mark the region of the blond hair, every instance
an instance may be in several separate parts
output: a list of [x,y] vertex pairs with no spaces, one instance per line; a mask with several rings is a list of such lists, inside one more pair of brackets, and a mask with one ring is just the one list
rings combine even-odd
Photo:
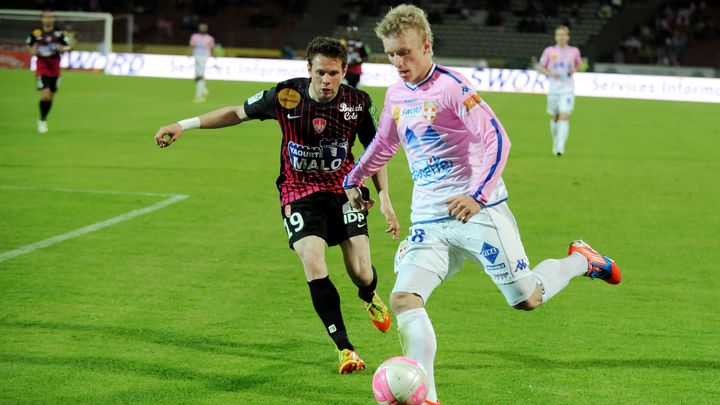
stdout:
[[408,29],[415,29],[419,35],[420,41],[424,42],[426,38],[432,45],[433,39],[433,35],[425,11],[413,5],[402,4],[398,6],[390,9],[383,19],[376,25],[375,30],[376,35],[381,39],[391,36],[396,36],[402,33]]
[[562,30],[569,34],[570,32],[570,30],[568,26],[564,25],[558,25],[555,29],[555,31]]

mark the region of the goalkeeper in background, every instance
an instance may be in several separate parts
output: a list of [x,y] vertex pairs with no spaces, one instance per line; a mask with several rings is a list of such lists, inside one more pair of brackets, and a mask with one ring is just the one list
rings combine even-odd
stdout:
[[51,108],[54,96],[57,91],[59,83],[61,53],[71,50],[65,31],[56,29],[54,14],[52,10],[47,9],[42,11],[41,18],[42,27],[34,29],[26,41],[30,53],[36,57],[36,79],[37,87],[40,92],[40,118],[37,123],[38,132],[42,134],[48,132],[47,117]]

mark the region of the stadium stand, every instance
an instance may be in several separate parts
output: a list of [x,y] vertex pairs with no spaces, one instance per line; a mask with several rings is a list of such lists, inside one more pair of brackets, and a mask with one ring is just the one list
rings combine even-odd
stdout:
[[676,66],[697,66],[720,67],[720,7],[705,1],[667,1],[657,5],[651,14],[631,25],[625,27],[633,27],[631,31],[623,30],[623,37],[616,41],[616,45],[613,51],[600,56],[600,60],[617,63],[654,64]]
[[[521,68],[531,67],[545,46],[553,42],[553,29],[558,25],[568,25],[571,29],[571,43],[576,46],[592,61],[720,67],[720,9],[712,2],[683,0],[511,0],[504,2],[485,0],[422,0],[412,2],[427,10],[436,35],[435,51],[438,56],[487,61],[490,66]],[[134,40],[137,51],[153,51],[159,44],[178,47],[172,53],[179,53],[200,20],[208,22],[217,41],[227,48],[244,48],[243,53],[228,51],[227,56],[264,56],[281,57],[295,52],[301,56],[307,42],[317,35],[343,37],[347,25],[359,26],[359,37],[367,43],[376,54],[373,60],[383,60],[381,43],[372,31],[377,20],[390,4],[398,4],[402,1],[372,0],[288,0],[198,0],[148,1],[142,2],[98,0],[70,1],[37,0],[33,1],[5,1],[4,6],[10,8],[38,8],[51,7],[59,10],[102,11],[118,14],[131,14],[135,17]]]

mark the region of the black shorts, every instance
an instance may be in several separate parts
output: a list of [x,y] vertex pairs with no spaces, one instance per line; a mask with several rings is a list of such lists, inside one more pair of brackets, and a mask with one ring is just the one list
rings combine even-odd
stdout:
[[[352,237],[360,235],[368,235],[367,219],[368,211],[360,212],[350,209],[346,196],[327,192],[318,192],[281,207],[281,213],[286,231],[288,235],[290,248],[293,249],[293,244],[306,236],[317,236],[325,240],[328,246],[334,246]],[[362,187],[361,191],[364,199],[369,199],[369,189]]]
[[59,77],[38,76],[40,77],[36,77],[36,85],[38,90],[41,90],[47,88],[53,93],[57,92],[59,81]]

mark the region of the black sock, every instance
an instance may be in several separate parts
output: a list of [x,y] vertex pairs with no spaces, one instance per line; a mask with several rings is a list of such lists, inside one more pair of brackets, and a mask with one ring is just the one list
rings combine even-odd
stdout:
[[52,102],[52,100],[44,101],[46,100],[41,100],[39,104],[40,109],[41,121],[45,121],[48,114],[51,108]]
[[335,287],[328,277],[313,280],[308,283],[314,308],[322,321],[328,333],[335,343],[339,350],[348,349],[355,350],[349,340],[342,316],[340,304],[340,297]]
[[361,299],[367,303],[373,302],[372,301],[377,284],[377,274],[375,266],[371,266],[373,274],[373,278],[371,282],[368,286],[362,287],[364,286],[359,286],[358,295]]

